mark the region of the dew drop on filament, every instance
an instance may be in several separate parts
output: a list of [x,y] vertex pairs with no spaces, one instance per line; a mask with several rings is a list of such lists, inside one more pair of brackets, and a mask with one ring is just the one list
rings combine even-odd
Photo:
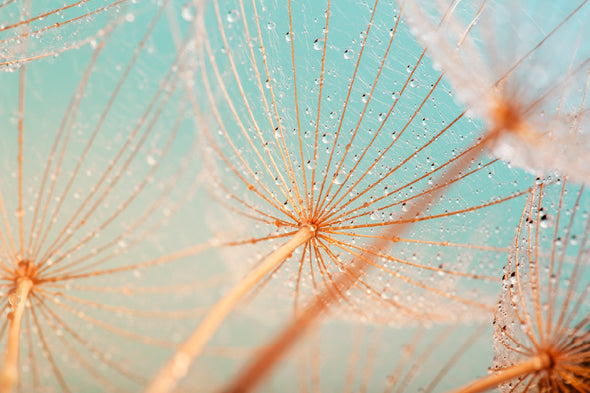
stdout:
[[318,51],[323,49],[324,44],[324,40],[319,38],[315,40],[313,44],[313,48]]
[[333,142],[333,135],[330,133],[326,133],[322,135],[322,142],[326,144]]
[[543,214],[540,218],[540,226],[543,228],[550,228],[553,224],[554,220],[552,216],[548,214]]
[[230,10],[227,14],[226,18],[229,23],[233,23],[237,21],[239,17],[239,14],[237,10]]
[[10,305],[14,308],[15,307],[19,304],[21,299],[20,298],[19,296],[13,293],[14,294],[11,294],[8,300]]
[[334,175],[333,182],[335,184],[341,184],[345,181],[346,177],[346,172],[342,170],[340,171]]
[[181,16],[184,20],[188,21],[192,21],[194,18],[194,8],[192,4],[191,3],[187,3],[182,6],[181,12]]

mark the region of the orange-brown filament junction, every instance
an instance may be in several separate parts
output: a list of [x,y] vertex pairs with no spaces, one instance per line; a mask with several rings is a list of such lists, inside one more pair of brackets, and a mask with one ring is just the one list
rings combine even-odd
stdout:
[[541,351],[538,356],[542,361],[542,365],[541,366],[543,369],[548,371],[553,369],[555,367],[556,363],[555,356],[555,352],[552,347],[547,349],[542,351]]
[[18,266],[15,272],[15,289],[18,284],[19,280],[27,279],[31,280],[33,284],[37,282],[37,268],[35,264],[28,260],[24,260],[19,262]]
[[309,222],[311,223],[300,223],[299,228],[300,230],[304,228],[308,228],[311,233],[313,233],[313,236],[311,237],[316,237],[318,232],[320,228],[319,225],[314,222]]
[[27,299],[31,292],[37,280],[37,269],[35,265],[29,261],[25,260],[19,263],[14,273],[14,285],[8,298],[8,300],[12,311],[7,315],[10,320],[7,335],[7,339],[2,366],[0,373],[0,392],[12,392],[19,376],[18,362],[20,349],[20,329]]

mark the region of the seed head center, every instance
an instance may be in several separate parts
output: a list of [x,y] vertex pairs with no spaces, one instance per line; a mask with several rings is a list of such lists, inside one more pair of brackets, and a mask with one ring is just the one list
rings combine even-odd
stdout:
[[508,99],[502,98],[496,101],[492,113],[494,125],[500,131],[509,132],[523,136],[526,136],[528,128],[526,122],[523,118],[523,111],[518,102],[512,102]]

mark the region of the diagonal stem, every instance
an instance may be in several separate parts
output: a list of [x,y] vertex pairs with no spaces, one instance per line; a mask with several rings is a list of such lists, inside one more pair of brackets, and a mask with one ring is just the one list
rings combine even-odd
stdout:
[[9,325],[7,337],[7,342],[2,366],[0,370],[0,392],[9,393],[13,391],[14,386],[18,379],[19,375],[18,363],[20,344],[21,323],[27,298],[30,293],[33,283],[31,279],[25,277],[18,280],[15,292],[9,296],[9,300],[12,310],[12,316]]
[[145,393],[167,393],[172,391],[178,382],[186,373],[188,368],[194,359],[199,356],[204,347],[214,334],[225,319],[243,297],[258,283],[277,266],[292,254],[297,248],[306,243],[316,235],[316,228],[311,225],[302,225],[298,231],[285,243],[264,260],[261,264],[228,292],[211,309],[205,318],[192,334],[189,339],[182,344],[174,355],[160,370],[147,389]]
[[553,366],[553,361],[548,353],[542,353],[531,357],[527,360],[503,369],[481,378],[461,388],[454,390],[448,393],[480,393],[496,387],[515,378],[528,376],[540,371],[548,369]]

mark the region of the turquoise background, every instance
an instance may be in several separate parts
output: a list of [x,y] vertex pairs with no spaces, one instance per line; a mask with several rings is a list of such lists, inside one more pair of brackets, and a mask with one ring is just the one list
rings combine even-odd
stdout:
[[[379,127],[384,128],[351,178],[360,184],[341,193],[351,198],[407,157],[466,109],[450,82],[444,78],[402,134],[403,127],[441,73],[429,53],[413,71],[422,48],[403,18],[378,80],[374,81],[401,9],[393,2],[379,2],[345,112],[342,108],[374,5],[361,1],[332,1],[327,42],[324,37],[326,3],[313,1],[293,1],[293,33],[289,33],[287,2],[256,1],[261,42],[250,2],[218,1],[219,19],[212,4],[169,1],[113,105],[64,202],[56,227],[64,225],[94,184],[97,174],[104,172],[142,116],[171,67],[185,33],[189,38],[181,66],[172,69],[180,78],[168,92],[170,97],[153,129],[87,227],[99,226],[146,178],[156,162],[158,166],[147,186],[123,214],[82,249],[72,251],[72,259],[124,232],[165,191],[165,200],[142,228],[166,222],[134,247],[118,244],[119,254],[104,267],[118,266],[169,254],[217,238],[241,240],[283,231],[236,214],[245,209],[228,195],[247,195],[247,188],[212,149],[202,130],[205,125],[219,148],[249,182],[261,181],[276,195],[282,194],[273,177],[261,164],[245,136],[250,135],[264,155],[263,141],[275,159],[281,161],[274,128],[281,124],[296,172],[305,172],[309,191],[311,176],[326,168],[332,148],[340,159],[357,123],[360,129],[343,164],[348,174]],[[57,182],[56,193],[64,189],[110,96],[162,1],[127,2],[88,18],[20,41],[13,39],[15,28],[0,33],[0,60],[60,52],[0,71],[0,164],[5,174],[0,182],[11,226],[16,229],[16,163],[19,75],[26,66],[24,125],[25,230],[30,227],[41,178],[61,121],[95,51],[104,38],[105,45],[90,73]],[[146,310],[202,309],[200,314],[165,320],[75,305],[86,314],[124,329],[180,343],[197,324],[199,316],[254,264],[280,244],[281,240],[242,247],[226,247],[151,269],[89,280],[87,284],[107,288],[159,288],[146,295],[94,292],[68,287],[66,293],[103,304]],[[296,390],[298,367],[311,387],[314,365],[319,365],[322,391],[343,391],[351,353],[359,351],[361,359],[354,369],[354,391],[360,389],[364,360],[382,315],[392,314],[359,288],[349,294],[366,315],[360,316],[346,307],[337,307],[318,337],[313,334],[262,389],[272,391]],[[205,353],[192,368],[184,385],[189,390],[210,391],[236,372],[256,346],[263,345],[292,316],[294,283],[298,265],[286,265],[271,282],[228,319]],[[512,244],[527,196],[482,211],[413,225],[404,237],[506,248]],[[469,112],[431,145],[402,166],[398,173],[352,204],[367,215],[355,221],[371,222],[370,212],[377,208],[377,221],[402,214],[404,207],[381,202],[369,209],[360,207],[367,198],[375,198],[441,166],[484,134],[485,122]],[[537,175],[500,161],[490,165],[449,190],[423,214],[437,214],[476,205],[532,187]],[[46,323],[48,341],[72,390],[94,389],[97,383],[85,368],[94,366],[113,385],[137,392],[142,386],[114,371],[65,332]],[[477,329],[477,322],[490,325],[488,316],[474,315],[453,304],[432,302],[436,297],[395,281],[384,272],[369,277],[384,299],[416,303],[418,307],[450,310],[449,315],[460,320],[473,320],[441,340],[427,361],[441,366],[463,338]],[[127,337],[109,333],[75,315],[65,313],[64,319],[115,361],[149,379],[171,350],[138,343]],[[501,277],[508,252],[401,244],[390,250],[400,258]],[[367,391],[380,391],[418,324],[394,313],[381,335]],[[486,373],[493,360],[492,333],[488,327],[436,391],[444,391]],[[530,39],[546,32],[567,11],[557,3],[522,2],[517,7],[535,27]],[[501,285],[447,279],[449,287],[471,293],[471,297],[494,303]],[[32,31],[97,9],[91,2],[32,23]],[[416,195],[434,185],[443,169],[392,196],[401,199]],[[32,349],[43,366],[42,380],[47,390],[60,389],[37,344]],[[560,37],[565,42],[578,40],[578,26],[588,14],[587,5]],[[0,25],[19,21],[21,3],[0,8]],[[406,391],[416,391],[439,370],[419,370]],[[399,273],[417,275],[422,281],[448,285],[435,274],[400,268]],[[445,328],[435,324],[427,326],[419,347],[426,347]],[[571,233],[582,233],[588,204],[585,194]],[[270,120],[263,99],[271,100],[269,86],[273,87],[280,121]],[[366,179],[359,177],[397,137],[396,145]],[[258,81],[255,69],[264,70],[259,44],[265,47],[271,80]],[[545,206],[556,217],[559,186],[550,186]],[[250,192],[245,198],[252,206],[272,215],[278,213]],[[88,366],[63,348],[62,335],[73,343]],[[33,2],[31,16],[55,7],[54,2]],[[290,39],[293,39],[298,95],[295,103]],[[571,267],[571,259],[588,244],[567,248],[566,273]],[[167,154],[162,154],[175,121],[180,126]],[[565,56],[556,55],[548,76],[564,67]],[[326,51],[323,92],[318,105],[323,47]],[[468,167],[474,169],[494,159],[486,152]],[[25,364],[22,379],[26,391],[33,384],[30,370]],[[314,295],[308,271],[302,288],[307,297]],[[192,93],[203,116],[196,116],[186,97]],[[252,62],[243,22],[249,27],[255,58]],[[588,43],[579,40],[579,59],[587,59]],[[342,138],[332,147],[338,121],[342,120]],[[522,28],[515,18],[501,34]],[[326,176],[328,184],[338,176],[332,164]],[[238,117],[231,111],[222,89],[227,90]],[[313,151],[316,128],[319,148],[315,165]],[[178,168],[186,168],[166,193]],[[399,92],[413,70],[407,89],[400,99]],[[390,118],[384,116],[395,101],[400,100]],[[379,227],[362,230],[365,235],[380,233]],[[89,232],[86,228],[72,238],[83,239]],[[363,333],[367,336],[356,347],[352,342]],[[549,43],[561,53],[569,47]],[[214,117],[213,102],[218,108],[221,122]],[[237,71],[236,79],[228,55],[228,48]],[[299,138],[302,134],[303,160],[299,155]],[[301,129],[293,110],[299,106]],[[564,233],[567,220],[556,223]],[[245,168],[246,163],[257,173],[253,177]],[[510,41],[503,38],[498,44],[510,47]],[[223,133],[227,133],[237,150],[231,147]],[[365,111],[367,94],[375,87]],[[63,50],[84,42],[79,49]],[[565,199],[569,203],[578,186]],[[238,77],[246,99],[242,100]],[[251,106],[253,121],[244,101]],[[206,96],[208,82],[213,94]],[[31,352],[26,345],[22,357]]]

